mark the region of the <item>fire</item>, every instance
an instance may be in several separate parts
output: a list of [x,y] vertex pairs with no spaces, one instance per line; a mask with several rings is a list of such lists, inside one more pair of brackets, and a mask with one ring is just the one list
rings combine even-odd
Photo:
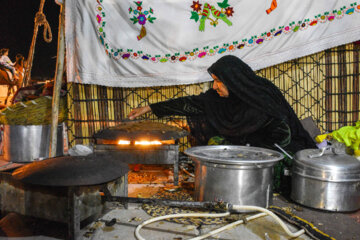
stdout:
[[119,140],[118,143],[120,145],[130,145],[130,141],[128,140]]
[[141,141],[135,141],[135,145],[159,145],[163,144],[161,142],[156,140],[153,141],[149,141],[143,140]]
[[[150,141],[146,140],[140,140],[138,141],[134,141],[134,145],[148,146],[151,145],[161,145],[162,143],[161,141],[155,140]],[[118,144],[121,145],[130,145],[131,143],[131,141],[127,140],[118,140]]]

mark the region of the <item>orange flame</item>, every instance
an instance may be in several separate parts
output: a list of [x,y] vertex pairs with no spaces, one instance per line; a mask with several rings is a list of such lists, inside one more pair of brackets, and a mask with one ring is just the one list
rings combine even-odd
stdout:
[[153,141],[149,141],[143,140],[141,141],[135,141],[135,145],[159,145],[163,144],[161,142],[156,140]]
[[119,140],[118,143],[120,145],[130,145],[130,141],[128,140]]
[[[154,145],[161,145],[162,143],[161,141],[155,140],[150,141],[148,140],[138,140],[140,141],[135,141],[134,144],[137,145],[145,146]],[[120,145],[130,145],[131,143],[131,141],[129,140],[125,140],[121,139],[120,141],[119,139],[117,143]]]

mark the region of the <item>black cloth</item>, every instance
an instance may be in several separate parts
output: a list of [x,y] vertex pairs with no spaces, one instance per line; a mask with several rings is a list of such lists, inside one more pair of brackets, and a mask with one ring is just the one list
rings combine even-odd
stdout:
[[314,142],[302,126],[294,111],[283,96],[278,88],[268,80],[257,76],[251,69],[251,68],[238,58],[229,55],[221,58],[208,69],[209,73],[217,76],[219,80],[223,82],[229,91],[229,97],[220,97],[216,91],[211,89],[204,93],[197,96],[184,97],[150,105],[153,112],[159,117],[170,115],[183,115],[187,116],[188,123],[191,129],[191,133],[197,140],[197,145],[202,145],[207,144],[208,139],[213,136],[220,135],[224,137],[232,143],[242,145],[248,143],[253,146],[265,147],[275,149],[274,142],[288,150],[294,152],[303,149],[316,147]]

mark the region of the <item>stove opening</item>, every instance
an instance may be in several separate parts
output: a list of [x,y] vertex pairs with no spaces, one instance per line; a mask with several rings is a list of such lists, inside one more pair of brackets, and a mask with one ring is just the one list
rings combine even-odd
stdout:
[[[175,140],[162,140],[164,141],[156,140],[151,140],[145,139],[133,140],[133,141],[125,139],[120,139],[118,140],[117,141],[117,145],[123,145],[121,146],[128,145],[145,146],[149,146],[164,145],[175,144]],[[107,144],[109,144],[109,142],[104,143]]]

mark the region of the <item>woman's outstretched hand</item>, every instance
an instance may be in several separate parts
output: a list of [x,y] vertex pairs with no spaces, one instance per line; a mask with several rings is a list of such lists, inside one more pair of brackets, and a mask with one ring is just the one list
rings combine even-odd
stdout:
[[142,115],[151,111],[151,110],[150,106],[146,105],[148,106],[136,108],[131,111],[128,115],[128,117],[131,121],[132,120]]

